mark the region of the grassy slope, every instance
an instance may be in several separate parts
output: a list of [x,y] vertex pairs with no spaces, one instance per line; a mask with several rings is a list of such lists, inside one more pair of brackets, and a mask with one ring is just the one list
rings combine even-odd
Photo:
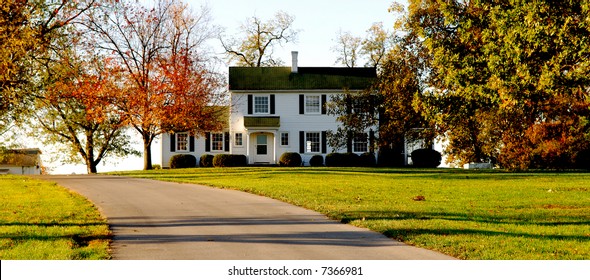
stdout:
[[371,169],[285,168],[243,168],[239,169],[210,169],[166,170],[123,174],[133,176],[180,182],[198,183],[219,187],[232,188],[272,197],[324,213],[331,217],[357,226],[369,228],[410,244],[432,249],[463,259],[590,259],[590,173],[523,173],[479,172],[456,170]]
[[106,221],[92,204],[84,198],[54,184],[21,176],[0,175],[0,259],[33,259],[40,260],[55,259],[59,260],[80,259],[108,259],[110,256],[108,251],[110,234]]

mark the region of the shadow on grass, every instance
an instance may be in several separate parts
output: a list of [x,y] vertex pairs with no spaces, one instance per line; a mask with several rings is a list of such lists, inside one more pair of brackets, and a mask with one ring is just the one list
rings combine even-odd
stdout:
[[389,237],[404,242],[409,236],[426,235],[448,236],[471,235],[495,236],[506,237],[523,238],[556,241],[562,240],[567,241],[575,241],[586,242],[590,241],[590,237],[577,235],[548,235],[542,234],[520,233],[498,231],[470,229],[413,229],[394,229],[386,230],[383,234]]
[[[582,217],[572,218],[566,220],[556,221],[520,219],[508,216],[495,216],[473,215],[462,213],[415,212],[387,211],[354,211],[344,213],[340,219],[344,223],[349,223],[356,220],[389,220],[393,221],[414,220],[442,220],[458,222],[471,222],[502,225],[525,226],[544,226],[549,227],[574,225],[575,226],[586,226],[590,225],[590,220]],[[471,229],[439,229],[441,230],[416,228],[414,229],[394,229],[385,231],[384,234],[390,237],[400,240],[404,240],[404,236],[413,235],[429,234],[440,235],[455,235],[478,234],[485,235],[521,237],[552,240],[574,240],[587,242],[590,241],[590,235],[562,235],[552,234],[548,235],[544,234],[514,233],[515,232]]]
[[474,214],[464,213],[420,212],[388,211],[352,211],[352,212],[343,212],[339,218],[344,223],[348,223],[353,220],[357,220],[361,219],[368,220],[429,220],[433,219],[468,222],[475,222],[497,224],[531,225],[548,226],[573,225],[590,225],[590,218],[580,217],[561,217],[551,216],[552,219],[559,218],[564,219],[559,221],[549,221],[542,219],[524,219],[505,215],[487,216]]

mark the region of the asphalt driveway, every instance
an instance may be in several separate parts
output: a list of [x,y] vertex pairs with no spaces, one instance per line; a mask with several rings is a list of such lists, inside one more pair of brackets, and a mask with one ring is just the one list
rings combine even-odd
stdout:
[[333,221],[318,213],[275,200],[237,191],[217,189],[198,185],[173,183],[114,176],[90,175],[74,175],[70,176],[45,176],[41,178],[56,182],[90,199],[106,216],[114,234],[113,245],[113,259],[185,260],[257,260],[261,259],[276,260],[284,259],[295,260],[386,259],[390,260],[407,259],[453,259],[446,255],[397,242],[378,233]]

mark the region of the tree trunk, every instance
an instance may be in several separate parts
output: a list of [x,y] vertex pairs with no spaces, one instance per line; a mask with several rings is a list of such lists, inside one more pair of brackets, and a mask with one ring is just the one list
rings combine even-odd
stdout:
[[83,158],[85,155],[86,166],[87,164],[87,170],[88,174],[96,174],[97,172],[97,166],[98,162],[95,161],[94,156],[94,146],[93,131],[86,131],[86,152],[85,154],[86,155],[82,154]]
[[86,164],[87,166],[87,170],[88,174],[96,174],[97,172],[97,164],[94,163],[90,160],[88,160]]
[[151,142],[149,138],[149,137],[144,136],[143,138],[144,142],[144,170],[149,170],[153,169],[152,165],[151,146]]

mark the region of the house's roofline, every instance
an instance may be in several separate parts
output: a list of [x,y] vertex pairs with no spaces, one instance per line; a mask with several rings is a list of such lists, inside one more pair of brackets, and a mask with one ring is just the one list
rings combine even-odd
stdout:
[[41,150],[38,148],[24,148],[22,149],[7,149],[6,152],[8,154],[20,154],[33,155],[42,154]]
[[377,76],[375,68],[354,68],[332,67],[299,67],[296,72],[292,72],[292,67],[229,67],[229,90],[234,91],[259,90],[341,90],[345,89],[356,90],[367,89],[373,84]]
[[360,89],[355,89],[349,90],[345,88],[341,89],[302,89],[280,90],[267,89],[259,90],[261,89],[255,90],[229,90],[233,93],[276,93],[295,94],[308,93],[312,94],[331,93],[342,93],[347,91],[363,91]]

